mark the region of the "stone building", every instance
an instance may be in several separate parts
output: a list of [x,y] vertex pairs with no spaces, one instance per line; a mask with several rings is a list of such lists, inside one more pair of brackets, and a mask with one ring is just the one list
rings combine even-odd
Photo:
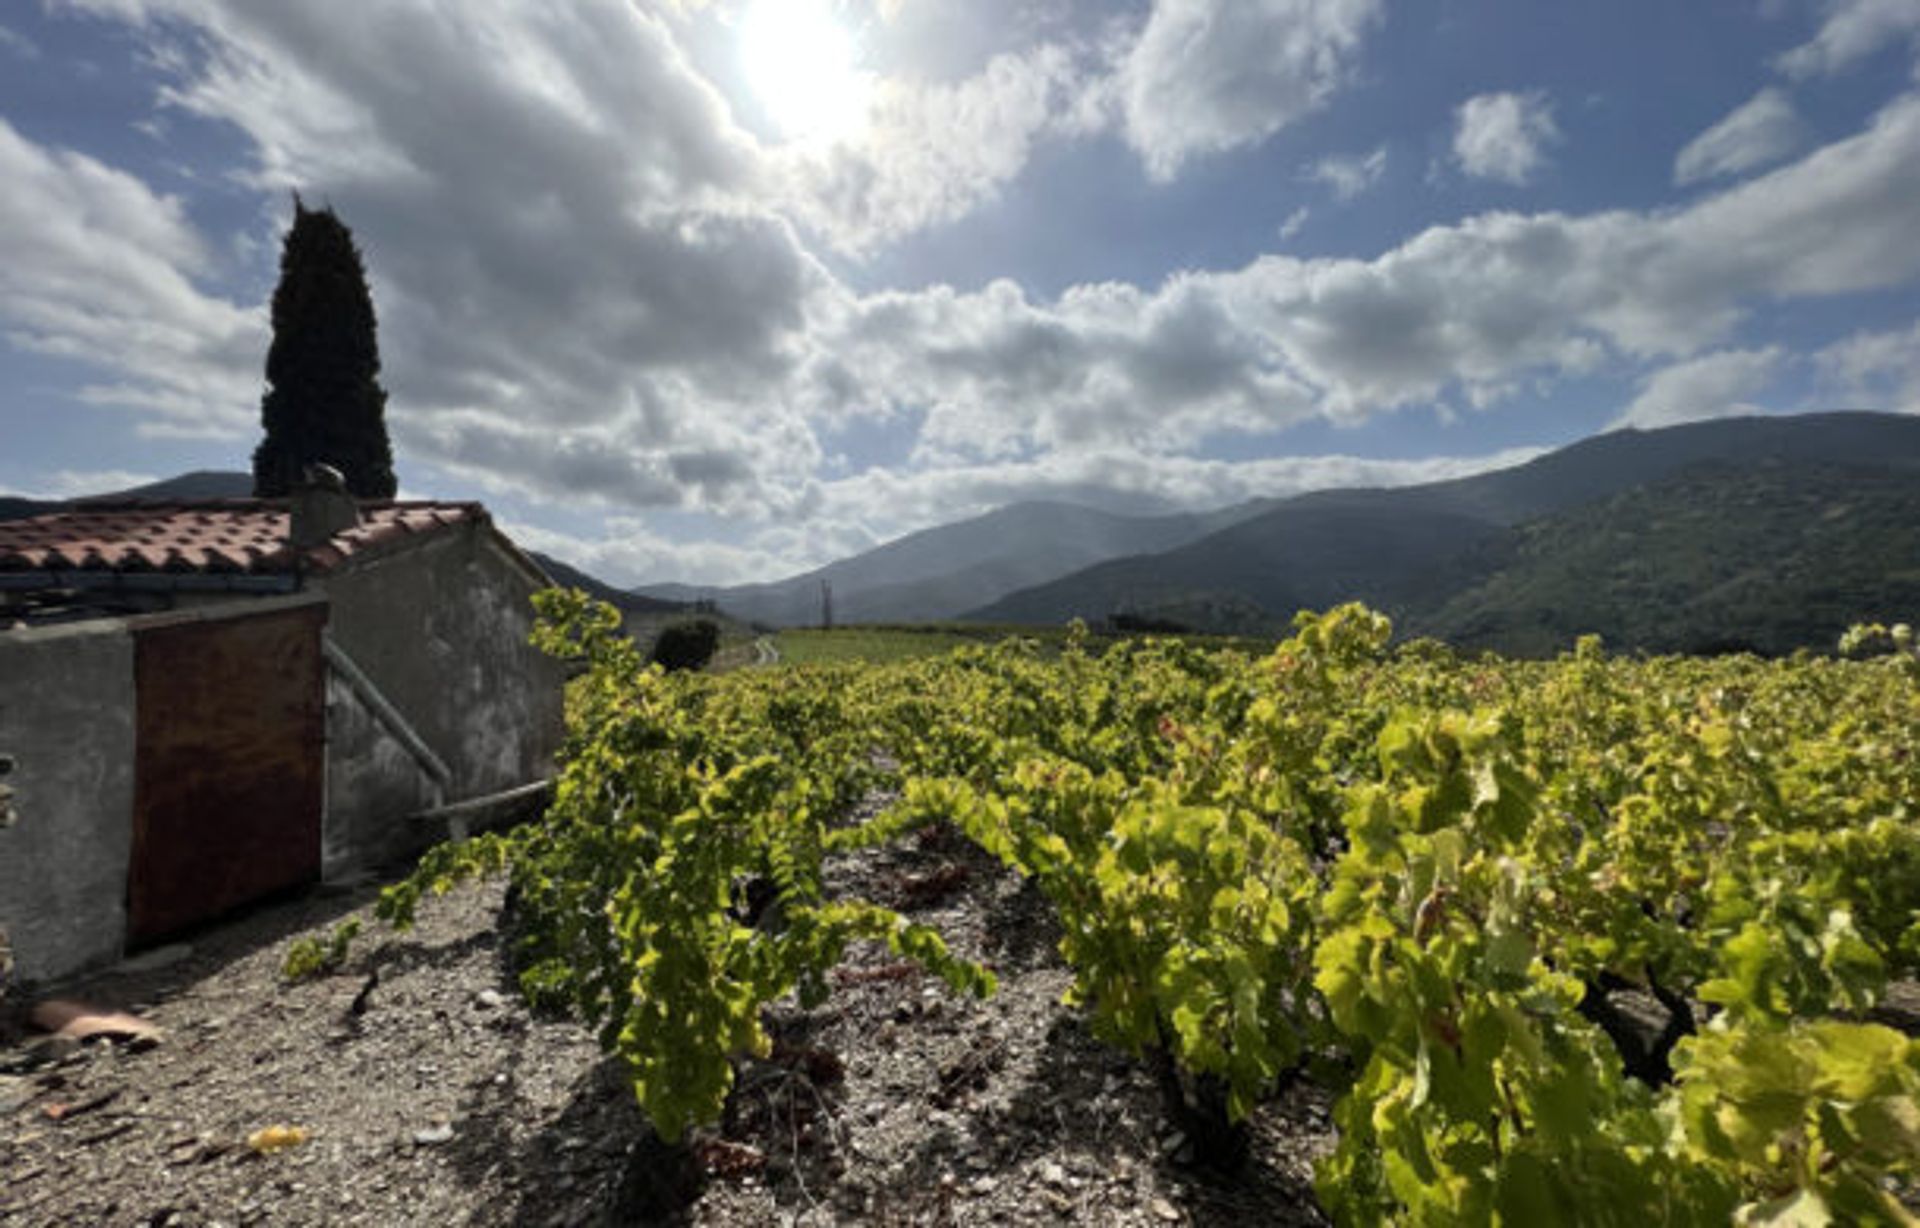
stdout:
[[387,865],[458,829],[462,813],[532,793],[550,774],[561,731],[562,670],[529,646],[530,595],[549,581],[475,503],[357,502],[340,490],[305,489],[289,500],[90,504],[0,524],[0,756],[11,760],[11,825],[0,829],[0,928],[9,931],[20,978],[48,980],[179,934],[256,899]]

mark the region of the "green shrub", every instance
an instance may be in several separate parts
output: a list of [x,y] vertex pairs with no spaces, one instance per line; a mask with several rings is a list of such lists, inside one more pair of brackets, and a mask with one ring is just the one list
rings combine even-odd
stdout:
[[669,625],[661,631],[652,649],[651,660],[669,671],[702,669],[709,663],[717,650],[720,632],[717,623],[707,619],[696,619]]

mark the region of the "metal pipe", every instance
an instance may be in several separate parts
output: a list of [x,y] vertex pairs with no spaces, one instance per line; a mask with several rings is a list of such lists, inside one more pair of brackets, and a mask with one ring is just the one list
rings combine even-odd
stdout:
[[359,698],[413,757],[438,786],[445,788],[451,784],[452,774],[445,762],[437,755],[394,705],[382,693],[372,680],[335,641],[330,632],[322,632],[322,648],[325,659],[349,684]]
[[408,816],[410,820],[424,822],[447,822],[451,836],[457,840],[467,838],[469,818],[497,810],[505,810],[550,793],[555,783],[551,777],[506,790],[416,812]]

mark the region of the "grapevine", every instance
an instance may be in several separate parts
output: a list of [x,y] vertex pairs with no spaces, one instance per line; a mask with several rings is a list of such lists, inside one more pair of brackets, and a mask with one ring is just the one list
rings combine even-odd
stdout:
[[[1355,605],[1299,618],[1292,635],[1261,657],[1158,640],[1093,650],[1077,635],[1054,660],[1020,640],[887,667],[786,667],[715,678],[650,672],[584,598],[546,597],[543,644],[579,660],[565,775],[541,824],[436,852],[384,907],[404,921],[422,894],[466,874],[507,869],[534,924],[528,987],[568,1001],[627,1063],[643,1105],[666,1137],[719,1115],[738,1056],[766,1050],[761,1009],[790,992],[811,1006],[849,942],[880,940],[969,993],[991,989],[989,973],[952,955],[938,935],[862,900],[826,898],[826,861],[946,821],[1039,889],[1056,912],[1075,1005],[1099,1038],[1177,1069],[1189,1102],[1231,1127],[1291,1078],[1316,1078],[1337,1097],[1338,1145],[1319,1168],[1320,1202],[1342,1223],[1915,1223],[1897,1194],[1920,1175],[1920,1047],[1865,1017],[1920,968],[1920,662],[1907,627],[1860,629],[1844,647],[1860,659],[1622,658],[1589,637],[1552,662],[1463,657],[1431,641],[1394,646],[1386,618]],[[1629,998],[1654,1004],[1665,1025],[1637,1033],[1619,1006]],[[776,903],[757,916],[742,908],[742,884],[770,882]],[[1225,1128],[1196,1136],[1230,1165],[1244,1140]],[[843,817],[880,788],[898,800],[862,824]]]

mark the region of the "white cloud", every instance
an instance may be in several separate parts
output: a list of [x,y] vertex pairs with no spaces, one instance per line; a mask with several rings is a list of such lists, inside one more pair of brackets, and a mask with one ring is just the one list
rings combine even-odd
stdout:
[[1649,375],[1642,383],[1640,393],[1614,423],[1614,427],[1654,428],[1692,421],[1764,412],[1764,408],[1747,400],[1762,391],[1773,381],[1786,356],[1778,346],[1759,350],[1722,350],[1671,365]]
[[1807,134],[1787,92],[1776,87],[1767,87],[1688,143],[1675,158],[1674,181],[1682,186],[1718,177],[1737,175],[1777,161],[1795,151]]
[[1171,180],[1188,158],[1256,144],[1322,106],[1350,80],[1365,36],[1385,18],[1381,0],[1156,0],[1142,32],[1118,69],[1117,87],[1125,134],[1155,180]]
[[1311,210],[1308,206],[1300,206],[1291,211],[1277,228],[1278,237],[1283,241],[1290,240],[1296,236],[1310,218]]
[[[805,359],[808,305],[833,283],[782,218],[757,203],[772,191],[769,165],[708,83],[693,71],[662,21],[619,0],[584,0],[557,10],[496,0],[445,11],[393,0],[366,0],[350,22],[331,21],[309,6],[154,0],[140,15],[193,23],[206,53],[178,62],[173,104],[238,126],[254,142],[254,182],[267,191],[295,185],[332,202],[365,250],[380,320],[391,429],[404,455],[541,497],[777,515],[790,510],[819,454],[798,408],[779,395],[782,382]],[[146,27],[164,42],[174,25]]]
[[1846,398],[1846,407],[1920,413],[1920,323],[1908,329],[1862,332],[1822,349],[1814,358],[1827,394]]
[[0,492],[15,497],[49,501],[62,501],[75,498],[113,493],[148,484],[157,480],[154,475],[122,470],[81,471],[61,470],[51,474],[27,488],[6,488]]
[[23,60],[38,60],[41,55],[41,49],[32,39],[0,24],[0,49]]
[[[1496,212],[1432,227],[1371,256],[1305,260],[1270,254],[1233,269],[1188,271],[1157,285],[1087,283],[1046,298],[1009,281],[859,294],[834,276],[785,217],[795,207],[790,167],[744,132],[658,20],[620,0],[584,0],[560,13],[494,0],[447,15],[396,0],[363,0],[354,23],[331,22],[305,5],[270,6],[226,0],[116,0],[126,11],[167,17],[147,34],[186,30],[206,52],[177,61],[172,104],[239,125],[256,150],[252,173],[266,200],[294,181],[331,201],[358,235],[372,273],[400,468],[428,464],[480,490],[649,515],[676,508],[737,518],[712,558],[739,575],[959,514],[993,492],[1127,486],[1175,501],[1285,475],[1270,468],[1209,469],[1190,455],[1226,435],[1267,440],[1304,419],[1353,422],[1408,406],[1493,406],[1562,376],[1685,362],[1730,347],[1756,304],[1908,285],[1920,276],[1911,202],[1920,198],[1920,95],[1897,98],[1859,134],[1677,209],[1586,214]],[[210,423],[240,441],[252,431],[265,340],[261,314],[198,291],[192,275],[214,258],[175,202],[87,158],[44,150],[0,129],[0,313],[16,343],[85,357],[117,372],[89,395],[128,403],[150,430]],[[868,417],[918,424],[908,470],[836,479],[818,435]],[[979,96],[984,131],[1051,133],[1063,85],[1042,105],[1011,84]],[[847,234],[879,233],[970,205],[904,191],[889,208],[847,224]],[[996,182],[1027,155],[959,171],[963,158],[927,173]],[[1074,76],[1029,58],[1005,71]]]
[[179,199],[156,194],[137,178],[80,154],[37,146],[0,117],[0,261],[0,327],[7,341],[21,349],[77,361],[109,376],[83,390],[85,400],[127,407],[140,415],[144,433],[228,435],[256,419],[265,336],[263,312],[235,306],[200,291],[192,279],[211,262],[209,250],[191,226]]
[[914,293],[877,295],[859,302],[824,342],[871,401],[891,408],[925,408],[918,453],[922,460],[959,457],[1014,458],[1032,449],[1083,451],[1114,444],[1164,453],[1216,432],[1273,430],[1313,413],[1312,392],[1289,370],[1286,355],[1241,318],[1218,275],[1178,276],[1152,294],[1119,283],[1076,287],[1054,303],[1033,302],[1014,282],[996,281],[978,293],[963,294],[944,287]]
[[1482,94],[1469,99],[1457,108],[1453,151],[1463,172],[1473,177],[1494,179],[1518,186],[1527,183],[1546,163],[1546,148],[1562,139],[1550,103],[1543,92],[1522,93],[1508,92]]
[[672,581],[717,586],[758,581],[802,571],[817,565],[812,555],[792,555],[708,540],[696,541],[677,540],[649,529],[642,521],[620,518],[609,520],[603,537],[586,538],[507,518],[499,526],[517,545],[564,561],[608,583],[627,587]]
[[1522,463],[1543,450],[1517,447],[1482,456],[1384,460],[1339,455],[1227,461],[1149,455],[1130,450],[1048,455],[1040,458],[913,471],[873,470],[821,486],[816,514],[807,527],[767,525],[741,543],[688,543],[662,537],[637,520],[615,520],[598,540],[561,534],[535,526],[508,522],[507,531],[521,544],[565,560],[613,583],[629,586],[673,580],[702,585],[723,585],[791,576],[906,534],[1026,499],[1131,500],[1138,509],[1211,508],[1261,497],[1276,497],[1339,486],[1392,486],[1442,480]]
[[1825,21],[1813,39],[1779,57],[1777,64],[1792,77],[1803,78],[1837,73],[1892,42],[1920,37],[1920,5],[1911,0],[1827,0]]
[[1307,170],[1307,177],[1330,188],[1338,200],[1345,201],[1361,194],[1379,182],[1385,172],[1388,154],[1384,144],[1367,154],[1331,155],[1320,159]]
[[1866,131],[1681,210],[1586,215],[1493,213],[1430,229],[1373,259],[1300,259],[1268,255],[1236,271],[1182,274],[1152,292],[1115,283],[1077,287],[1053,302],[1035,302],[1010,282],[967,295],[944,289],[863,299],[821,340],[840,361],[854,397],[879,408],[926,408],[921,442],[928,455],[1009,458],[1037,450],[1089,450],[1115,443],[1166,453],[1222,432],[1266,433],[1314,416],[1352,422],[1397,407],[1432,403],[1456,390],[1476,406],[1497,403],[1529,380],[1592,372],[1625,358],[1683,359],[1728,343],[1753,304],[1767,300],[1844,294],[1907,283],[1920,275],[1920,246],[1911,243],[1912,200],[1920,198],[1920,96],[1890,105]]
[[777,152],[800,217],[842,248],[857,253],[927,227],[955,220],[994,198],[1026,166],[1035,144],[1053,130],[1071,126],[1074,100],[1089,87],[1085,68],[1073,53],[1054,43],[1027,51],[998,55],[973,77],[949,84],[886,79],[876,84],[866,131],[859,141],[822,148],[791,146]]

